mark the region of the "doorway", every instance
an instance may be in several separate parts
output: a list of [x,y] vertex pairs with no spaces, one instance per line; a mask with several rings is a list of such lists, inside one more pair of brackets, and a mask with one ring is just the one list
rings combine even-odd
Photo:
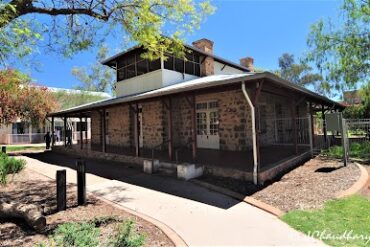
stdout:
[[196,111],[197,133],[197,146],[200,148],[216,149],[220,149],[219,126],[218,101],[208,101],[206,102],[200,102],[196,104]]

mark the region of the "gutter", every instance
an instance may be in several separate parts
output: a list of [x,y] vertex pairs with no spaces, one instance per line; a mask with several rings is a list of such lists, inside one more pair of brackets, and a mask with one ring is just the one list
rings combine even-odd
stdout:
[[253,180],[255,185],[259,184],[258,183],[258,169],[257,150],[257,143],[256,128],[255,109],[246,90],[245,83],[245,81],[242,81],[241,85],[241,89],[246,100],[251,110],[252,130],[252,135],[253,155],[254,166],[253,171]]

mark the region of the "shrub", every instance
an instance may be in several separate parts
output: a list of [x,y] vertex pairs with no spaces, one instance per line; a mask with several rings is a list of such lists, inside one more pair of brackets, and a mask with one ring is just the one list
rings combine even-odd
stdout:
[[[370,158],[370,141],[366,141],[362,143],[357,143],[355,142],[350,145],[350,151],[349,149],[350,157],[368,159]],[[334,158],[342,158],[343,156],[343,148],[340,146],[333,146],[326,150],[322,150],[322,154],[329,157]]]
[[135,233],[133,231],[134,225],[135,227],[134,221],[130,220],[128,220],[118,226],[112,236],[110,236],[111,241],[108,244],[108,246],[115,247],[140,247],[144,245],[145,238],[144,235]]
[[99,228],[96,228],[94,224],[84,223],[64,223],[66,224],[59,225],[52,236],[51,240],[56,246],[69,247],[77,246],[80,247],[92,247],[99,246],[99,239],[98,239],[100,232]]
[[26,163],[26,161],[21,159],[16,159],[13,157],[9,157],[8,155],[1,153],[0,158],[0,183],[3,185],[7,184],[7,175],[10,174],[14,174],[20,172],[25,167]]

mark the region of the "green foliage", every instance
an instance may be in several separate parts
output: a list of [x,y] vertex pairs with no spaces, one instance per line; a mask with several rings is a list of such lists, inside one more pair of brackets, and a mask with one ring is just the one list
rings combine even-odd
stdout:
[[329,88],[341,89],[355,86],[358,82],[363,82],[367,83],[369,81],[370,63],[370,34],[370,4],[369,0],[344,0],[341,10],[341,15],[338,19],[339,23],[336,27],[330,20],[326,21],[321,20],[312,26],[307,42],[310,50],[307,56],[307,61],[314,62],[322,74],[326,81],[330,81]]
[[[350,150],[349,152],[351,157],[356,158],[366,159],[370,159],[370,142],[368,141],[364,141],[366,142],[358,143],[355,142],[350,145]],[[322,150],[321,153],[326,156],[328,157],[335,158],[343,158],[343,148],[340,146],[333,146],[326,150]]]
[[77,87],[77,89],[91,91],[114,93],[114,87],[115,80],[114,78],[115,74],[113,69],[112,69],[107,66],[101,64],[101,61],[107,58],[108,48],[104,46],[100,47],[100,48],[96,57],[97,62],[91,65],[90,68],[81,68],[75,67],[72,69],[72,73],[81,83],[81,85]]
[[8,155],[1,153],[0,156],[0,184],[5,185],[6,185],[8,181],[7,179],[7,175],[17,173],[24,169],[25,165],[26,165],[26,161],[21,159],[16,159],[13,157],[9,157]]
[[[370,242],[370,202],[367,198],[359,196],[353,196],[343,199],[335,200],[327,202],[324,208],[319,210],[309,211],[296,210],[283,215],[282,220],[284,221],[294,228],[311,236],[320,239],[320,235],[325,243],[331,246],[369,246]],[[329,234],[340,237],[336,239],[332,238],[333,239],[326,238]],[[340,238],[347,231],[347,236],[351,236],[354,238]],[[361,238],[362,235],[364,239]]]
[[295,62],[294,55],[288,53],[284,53],[278,60],[279,66],[279,71],[274,72],[283,78],[301,86],[306,86],[311,85],[315,86],[316,91],[322,92],[323,90],[322,78],[320,74],[314,73],[312,68],[307,64],[302,62],[298,63]]
[[366,118],[366,114],[365,109],[363,105],[353,105],[346,107],[343,113],[344,118],[349,119],[357,119]]
[[82,223],[66,223],[58,226],[51,238],[51,242],[55,243],[56,246],[67,247],[92,247],[99,246],[99,239],[100,229],[96,228],[94,224]]
[[85,104],[101,100],[106,99],[106,97],[99,95],[92,95],[91,93],[82,91],[78,92],[60,90],[60,91],[53,92],[53,95],[58,103],[61,110],[66,109]]
[[[130,41],[142,45],[147,51],[146,57],[157,58],[162,55],[162,51],[169,51],[176,54],[184,53],[183,40],[184,35],[188,34],[199,28],[200,24],[208,15],[213,13],[214,9],[209,0],[134,0],[110,1],[91,0],[87,5],[85,1],[75,0],[72,5],[69,1],[59,1],[55,2],[46,0],[35,1],[23,0],[17,0],[16,5],[0,2],[0,47],[6,48],[1,50],[3,60],[15,55],[21,57],[36,50],[34,44],[63,55],[69,57],[78,52],[102,44],[108,36],[123,37],[128,37]],[[51,18],[43,18],[42,28],[36,26],[37,18],[40,14]],[[25,17],[29,18],[27,22]]]
[[144,245],[145,238],[144,235],[135,233],[133,232],[134,228],[134,222],[131,220],[127,220],[127,221],[118,226],[114,233],[110,238],[111,240],[108,244],[108,246],[113,247],[140,247]]

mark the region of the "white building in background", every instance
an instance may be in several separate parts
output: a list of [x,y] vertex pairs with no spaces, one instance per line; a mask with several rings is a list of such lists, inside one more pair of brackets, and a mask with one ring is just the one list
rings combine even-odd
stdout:
[[[43,143],[45,134],[48,132],[52,133],[51,126],[51,119],[45,119],[43,123],[35,124],[18,119],[15,122],[7,125],[0,125],[0,144],[10,145],[23,144],[32,144]],[[69,130],[72,130],[72,140],[75,144],[80,138],[80,131],[82,127],[83,138],[89,140],[91,137],[91,128],[90,119],[83,118],[81,123],[79,118],[69,118],[67,122],[67,126]],[[50,87],[49,90],[53,92],[58,92],[62,91],[67,92],[73,94],[83,94],[83,93],[95,96],[100,96],[105,99],[111,97],[108,93],[100,92],[85,91],[79,90],[58,88]],[[62,142],[64,134],[63,129],[64,124],[63,119],[55,118],[54,123],[55,128],[54,129],[55,137],[57,142]]]

